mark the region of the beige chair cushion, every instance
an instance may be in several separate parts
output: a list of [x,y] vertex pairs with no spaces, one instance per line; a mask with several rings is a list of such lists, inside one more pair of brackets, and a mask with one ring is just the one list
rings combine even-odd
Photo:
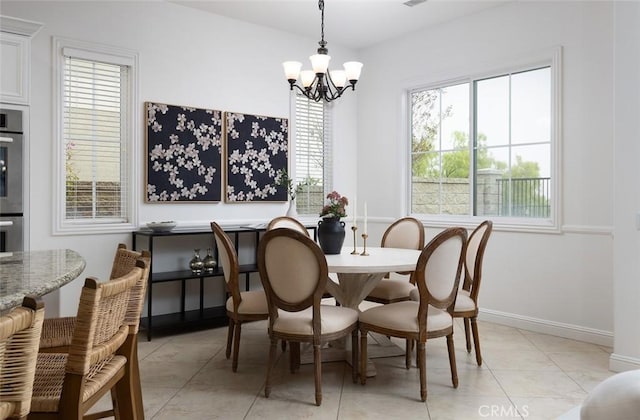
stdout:
[[387,278],[381,280],[379,284],[375,287],[369,295],[370,297],[374,297],[380,299],[391,300],[409,297],[408,296],[411,291],[415,286],[405,279],[392,279],[394,278],[386,279]]
[[412,301],[419,302],[420,298],[419,297],[419,291],[417,287],[415,285],[409,293],[409,296]]
[[[470,292],[461,289],[458,293],[454,309],[454,312],[462,312],[471,311],[475,310],[475,305],[474,301],[470,298]],[[419,300],[419,292],[417,287],[414,287],[409,293],[411,300],[418,302]]]
[[638,419],[640,415],[640,370],[633,370],[613,375],[599,384],[590,392],[582,405],[580,412],[580,420],[619,420]]
[[470,298],[470,292],[465,290],[459,290],[455,303],[454,312],[461,312],[472,311],[476,309],[474,301]]
[[[417,333],[419,329],[417,315],[420,303],[412,301],[404,301],[375,307],[369,309],[361,313],[359,318],[360,322],[374,325],[393,330]],[[451,316],[445,311],[430,306],[428,310],[427,331],[434,331],[443,329],[452,326],[453,321]]]
[[[268,307],[265,294],[263,290],[251,291],[241,292],[241,302],[238,309],[238,314],[268,314]],[[228,297],[226,304],[226,309],[232,313],[234,310],[232,297]]]
[[[344,330],[358,321],[358,312],[350,308],[326,305],[320,305],[321,327],[321,334],[329,334]],[[279,310],[279,315],[273,326],[274,331],[284,333],[313,336],[312,321],[312,308],[310,307],[303,311],[297,312],[290,312]]]

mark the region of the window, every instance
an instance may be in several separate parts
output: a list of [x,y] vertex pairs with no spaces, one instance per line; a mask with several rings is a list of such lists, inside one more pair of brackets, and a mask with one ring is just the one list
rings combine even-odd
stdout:
[[552,226],[557,205],[554,194],[555,172],[553,168],[555,144],[556,120],[553,116],[554,90],[558,91],[552,63],[479,78],[475,78],[409,91],[411,151],[411,179],[410,206],[412,214],[432,216],[481,216],[521,224]]
[[299,185],[296,197],[297,210],[299,214],[319,214],[324,202],[324,198],[330,191],[332,187],[331,172],[331,119],[329,106],[323,102],[315,102],[299,94],[295,94],[295,181]]
[[58,171],[59,175],[57,227],[59,232],[79,233],[100,230],[130,229],[133,225],[133,197],[134,183],[132,177],[134,111],[133,90],[135,74],[135,56],[94,51],[67,41],[58,40],[59,52],[59,102]]

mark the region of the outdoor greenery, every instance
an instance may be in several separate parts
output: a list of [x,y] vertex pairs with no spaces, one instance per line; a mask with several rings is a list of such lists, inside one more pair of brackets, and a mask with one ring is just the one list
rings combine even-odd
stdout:
[[[472,146],[467,132],[454,131],[450,140],[451,150],[439,151],[438,139],[442,122],[453,115],[452,105],[441,109],[440,98],[445,89],[432,89],[412,93],[412,176],[436,179],[469,179],[472,168],[470,151]],[[526,203],[534,202],[545,207],[549,204],[547,196],[541,189],[540,183],[518,183],[518,179],[540,180],[540,168],[537,162],[524,160],[522,156],[516,154],[510,168],[507,162],[497,160],[491,153],[491,149],[487,148],[487,136],[479,132],[476,141],[475,169],[492,169],[500,171],[504,180],[502,192],[503,202],[507,207],[505,211],[513,216],[516,208],[522,207]]]

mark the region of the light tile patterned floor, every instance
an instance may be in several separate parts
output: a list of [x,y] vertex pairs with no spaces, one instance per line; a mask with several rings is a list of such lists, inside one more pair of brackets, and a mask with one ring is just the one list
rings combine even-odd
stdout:
[[352,384],[350,366],[343,362],[323,363],[323,403],[319,408],[314,405],[313,365],[303,365],[297,374],[289,374],[286,354],[280,353],[270,398],[265,399],[263,386],[269,342],[266,331],[266,321],[247,324],[243,326],[238,373],[231,372],[231,361],[225,358],[226,328],[222,328],[157,338],[139,343],[139,352],[146,418],[155,420],[258,419],[387,419],[392,418],[444,420],[468,419],[552,419],[579,404],[595,385],[614,373],[608,371],[609,348],[483,322],[479,322],[484,364],[479,368],[475,362],[475,356],[466,352],[462,324],[456,320],[455,339],[459,386],[456,390],[451,384],[445,339],[435,339],[427,342],[427,363],[428,397],[426,403],[419,400],[418,368],[404,369],[404,356],[374,359],[378,374],[364,385]]

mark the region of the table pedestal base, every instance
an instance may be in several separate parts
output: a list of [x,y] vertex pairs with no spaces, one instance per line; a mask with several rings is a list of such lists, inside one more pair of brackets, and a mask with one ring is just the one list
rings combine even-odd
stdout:
[[[368,357],[366,377],[372,377],[376,376],[376,371],[375,366],[371,359],[376,358],[404,356],[406,351],[392,342],[386,336],[376,333],[369,333],[368,338],[368,346],[367,351]],[[351,339],[346,339],[333,342],[321,349],[321,358],[323,362],[345,361],[351,365]],[[313,353],[311,344],[304,343],[302,344],[300,360],[302,364],[309,364],[313,363]]]

